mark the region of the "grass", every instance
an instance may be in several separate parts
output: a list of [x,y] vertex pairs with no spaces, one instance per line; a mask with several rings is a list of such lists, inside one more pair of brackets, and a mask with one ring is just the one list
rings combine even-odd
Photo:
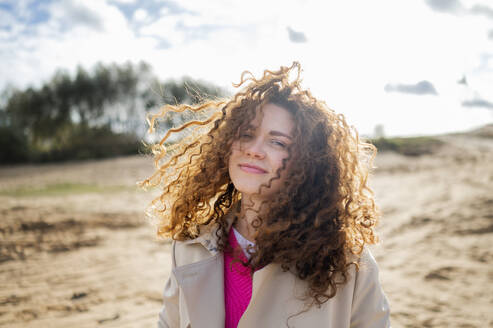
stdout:
[[377,147],[378,150],[382,152],[389,151],[393,151],[402,154],[406,156],[419,156],[427,154],[432,154],[443,145],[443,141],[436,139],[432,137],[422,136],[424,137],[411,137],[405,138],[401,137],[391,138],[380,138],[370,139],[370,142]]
[[23,197],[55,196],[71,194],[101,193],[114,192],[137,189],[130,186],[103,186],[92,184],[68,183],[57,183],[55,184],[50,184],[39,187],[25,187],[9,190],[0,190],[0,196]]

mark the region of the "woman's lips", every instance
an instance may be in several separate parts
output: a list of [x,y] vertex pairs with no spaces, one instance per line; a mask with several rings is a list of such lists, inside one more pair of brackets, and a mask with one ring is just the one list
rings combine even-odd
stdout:
[[262,168],[252,165],[248,164],[240,164],[239,166],[241,170],[250,173],[259,174],[263,174],[267,173],[267,171],[262,169]]

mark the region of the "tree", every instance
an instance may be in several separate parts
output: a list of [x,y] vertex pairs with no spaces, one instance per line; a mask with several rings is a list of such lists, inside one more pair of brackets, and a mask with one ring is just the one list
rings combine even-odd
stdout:
[[[87,156],[95,155],[96,151],[92,145],[97,137],[105,136],[106,143],[113,143],[125,148],[124,153],[128,153],[128,148],[117,141],[118,138],[134,145],[143,138],[146,130],[145,117],[146,112],[165,104],[196,103],[208,97],[220,97],[226,93],[222,90],[205,82],[185,78],[179,81],[171,80],[161,83],[153,73],[149,64],[142,62],[136,65],[129,63],[104,65],[100,63],[88,70],[79,65],[74,76],[63,70],[56,71],[52,78],[37,88],[29,87],[23,90],[8,88],[3,91],[4,98],[0,104],[0,127],[4,127],[3,136],[9,135],[9,140],[26,150],[31,160],[43,158],[50,159],[62,159],[65,155],[72,156],[74,147],[92,149]],[[165,121],[168,129],[172,123],[181,123],[184,114],[178,114]],[[0,150],[4,151],[8,147],[1,143]]]

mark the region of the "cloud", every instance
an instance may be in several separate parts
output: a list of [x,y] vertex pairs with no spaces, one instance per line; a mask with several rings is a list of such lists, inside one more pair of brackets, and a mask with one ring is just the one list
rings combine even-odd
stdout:
[[475,5],[470,9],[470,13],[477,15],[482,15],[490,19],[493,19],[493,9],[487,6],[483,5]]
[[[188,44],[193,41],[208,40],[214,35],[226,31],[237,31],[241,29],[240,26],[221,24],[208,23],[207,18],[202,17],[189,14],[182,14],[178,15],[173,15],[165,16],[151,23],[144,25],[138,29],[138,35],[151,37],[158,40],[157,48],[162,49],[166,49],[177,46]],[[166,35],[166,39],[162,38]]]
[[144,21],[148,18],[148,14],[146,10],[141,8],[139,8],[134,12],[133,17],[134,20],[140,22]]
[[464,9],[460,1],[458,0],[425,0],[425,2],[429,7],[435,11],[439,12],[448,13],[457,13],[463,10]]
[[11,31],[13,27],[13,26],[16,22],[16,20],[12,13],[0,9],[0,29]]
[[493,102],[488,101],[484,99],[478,98],[470,100],[466,100],[462,102],[462,106],[467,107],[478,107],[482,108],[493,109]]
[[493,8],[485,5],[479,4],[474,5],[470,9],[466,9],[459,0],[425,0],[425,2],[429,7],[435,11],[444,13],[457,14],[463,13],[475,15],[482,15],[489,19],[493,19]]
[[176,30],[182,32],[184,36],[184,41],[187,42],[195,40],[205,40],[209,38],[212,33],[223,30],[228,29],[235,29],[235,27],[231,26],[216,24],[202,24],[204,23],[196,24],[187,24],[182,20],[180,20],[175,27]]
[[384,90],[387,92],[396,92],[412,94],[417,95],[438,95],[438,94],[433,84],[428,81],[424,80],[414,84],[389,84],[385,85]]
[[3,42],[16,40],[23,36],[35,34],[36,31],[35,27],[48,21],[50,17],[49,8],[49,2],[29,1],[0,1],[0,31],[3,32],[0,36],[0,42]]
[[479,64],[474,68],[474,72],[477,73],[483,72],[488,74],[493,73],[493,53],[483,53],[479,54]]
[[488,35],[488,39],[493,40],[493,29],[491,29],[490,31],[489,29]]
[[307,42],[307,39],[304,33],[293,30],[292,28],[288,26],[287,28],[289,36],[290,41],[296,43],[303,43]]
[[173,1],[148,1],[114,0],[109,0],[109,3],[113,5],[119,9],[126,17],[129,21],[142,14],[136,13],[143,10],[147,13],[146,17],[149,21],[153,22],[165,16],[173,15],[190,14],[197,14],[193,11],[189,10],[177,3]]
[[133,4],[137,1],[135,0],[111,0],[116,3],[127,4]]
[[[129,26],[132,31],[137,38],[149,38],[155,41],[154,49],[159,50],[169,49],[192,40],[206,40],[211,32],[220,29],[220,25],[206,24],[208,17],[186,8],[176,2],[167,0],[157,1],[142,1],[134,2],[125,0],[121,1],[109,0],[126,18]],[[203,26],[196,26],[201,24]]]
[[85,26],[100,32],[104,30],[104,20],[100,13],[96,10],[88,6],[81,2],[73,1],[65,1],[61,6],[60,15],[57,15],[59,19],[63,22],[64,27],[72,28],[76,26]]

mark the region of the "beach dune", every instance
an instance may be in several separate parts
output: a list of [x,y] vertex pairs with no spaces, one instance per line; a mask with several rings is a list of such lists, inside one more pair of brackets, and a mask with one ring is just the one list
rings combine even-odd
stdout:
[[[154,327],[161,304],[161,292],[170,270],[169,252],[170,242],[157,239],[153,223],[144,217],[144,209],[153,197],[153,192],[142,192],[134,183],[145,178],[152,172],[152,159],[140,156],[106,160],[58,164],[0,167],[0,277],[2,284],[0,291],[0,327]],[[408,156],[384,151],[377,156],[375,173],[369,180],[383,214],[378,230],[382,242],[372,248],[380,267],[380,278],[391,305],[393,327],[493,327],[493,151],[493,138],[486,133],[476,131],[465,134],[439,136],[442,145],[428,154],[420,156]]]

